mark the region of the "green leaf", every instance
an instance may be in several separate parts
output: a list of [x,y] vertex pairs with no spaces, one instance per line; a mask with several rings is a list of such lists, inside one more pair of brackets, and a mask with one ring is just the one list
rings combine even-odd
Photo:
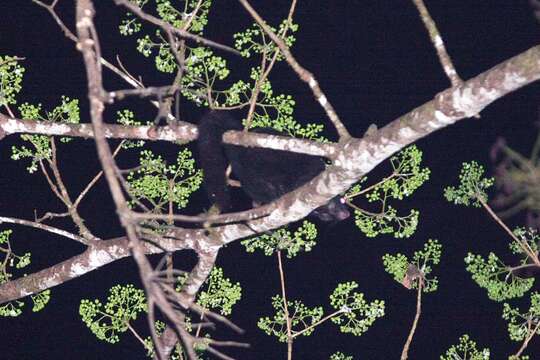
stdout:
[[[41,104],[35,105],[25,103],[20,105],[19,110],[23,119],[56,123],[66,123],[75,124],[80,122],[80,113],[77,99],[71,99],[63,95],[61,99],[61,104],[54,108],[52,111],[43,113]],[[16,161],[27,158],[31,159],[31,163],[27,168],[28,173],[34,173],[38,167],[38,163],[44,160],[51,160],[52,155],[51,142],[52,137],[41,135],[31,135],[25,134],[20,136],[22,140],[26,142],[30,146],[13,146],[11,158]],[[60,141],[66,143],[72,140],[71,138],[61,137]]]
[[361,183],[365,182],[367,178],[363,178],[347,192],[346,198],[352,199],[363,195],[369,203],[375,203],[380,209],[371,211],[357,207],[355,214],[355,225],[368,237],[374,237],[381,234],[391,234],[397,238],[410,237],[415,231],[418,224],[419,211],[413,209],[407,216],[398,215],[397,210],[390,204],[391,200],[402,200],[416,191],[423,183],[429,179],[430,169],[421,166],[422,158],[422,152],[414,145],[406,148],[390,159],[392,170],[391,174],[375,184],[363,189]]
[[423,291],[426,293],[432,292],[437,290],[438,286],[438,278],[430,276],[432,271],[432,265],[439,265],[442,252],[442,246],[437,239],[428,239],[427,243],[424,244],[423,250],[416,251],[413,255],[413,263],[422,273],[424,277],[424,286]]
[[45,307],[48,303],[50,300],[50,296],[51,292],[48,288],[48,290],[43,291],[35,295],[31,295],[31,298],[34,304],[32,310],[34,312],[38,312],[45,308]]
[[353,360],[353,358],[352,356],[348,356],[343,353],[338,351],[330,356],[330,360]]
[[[195,162],[189,149],[184,149],[178,153],[176,164],[167,165],[161,156],[155,155],[149,150],[143,150],[140,154],[140,166],[135,170],[129,173],[127,177],[127,181],[130,187],[130,193],[133,197],[151,207],[155,213],[167,213],[169,202],[171,202],[179,209],[186,207],[191,194],[199,188],[202,182],[202,171],[195,169]],[[130,201],[131,206],[136,205],[136,201]]]
[[223,269],[215,266],[212,270],[210,275],[206,282],[206,290],[198,292],[197,303],[201,306],[207,309],[218,311],[223,315],[230,315],[232,311],[232,307],[241,299],[242,289],[238,282],[233,284],[230,279],[223,277]]
[[397,238],[407,238],[413,235],[416,230],[418,223],[419,212],[413,209],[407,216],[398,216],[397,211],[393,207],[389,206],[380,214],[375,214],[360,210],[355,210],[355,225],[368,237],[374,237],[381,234],[391,234]]

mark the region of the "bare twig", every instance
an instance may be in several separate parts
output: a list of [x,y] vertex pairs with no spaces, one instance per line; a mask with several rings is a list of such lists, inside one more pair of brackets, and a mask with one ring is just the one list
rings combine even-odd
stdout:
[[278,265],[280,277],[281,290],[282,294],[283,305],[283,309],[286,322],[287,338],[287,360],[292,360],[292,355],[293,343],[294,339],[292,335],[292,327],[291,320],[288,309],[288,305],[285,286],[285,280],[282,262],[281,255],[281,251],[277,251]]
[[74,33],[68,28],[60,18],[56,12],[55,10],[55,6],[57,5],[58,0],[55,0],[49,5],[41,1],[37,0],[32,0],[34,3],[46,9],[50,14],[53,18],[57,24],[62,30],[64,32],[65,36],[72,40],[72,41],[77,42],[78,40]]
[[58,165],[56,154],[56,147],[55,143],[54,138],[50,138],[51,152],[52,155],[50,160],[48,160],[49,165],[52,170],[54,177],[56,186],[60,192],[61,196],[61,199],[64,203],[73,221],[79,230],[79,233],[88,241],[92,242],[97,240],[97,237],[88,229],[84,223],[84,221],[73,204],[70,197],[61,175]]
[[419,279],[418,282],[417,296],[416,307],[416,311],[413,323],[405,344],[403,348],[400,360],[407,360],[408,356],[408,352],[418,323],[421,313],[421,299],[423,287],[423,283],[422,279]]
[[33,227],[42,230],[57,234],[71,239],[79,242],[86,245],[89,245],[89,242],[84,238],[76,235],[67,231],[37,222],[9,217],[0,216],[0,223],[11,223],[16,224]]
[[511,230],[496,214],[486,202],[481,199],[478,200],[489,214],[505,231],[520,247],[524,253],[536,266],[540,266],[540,261],[537,254],[533,251],[527,242],[520,239],[514,234]]
[[36,211],[34,209],[34,217],[36,222],[40,223],[44,221],[45,220],[58,217],[58,218],[62,217],[66,217],[69,216],[69,213],[67,212],[62,213],[46,212],[42,217],[38,218],[37,215]]
[[[103,175],[103,171],[100,171],[87,185],[79,195],[73,204],[73,205],[76,209],[84,197],[91,189],[97,182],[101,177]],[[113,159],[119,153],[122,148],[124,141],[121,141],[121,142],[114,151],[112,157],[113,155]]]
[[452,86],[457,86],[463,82],[457,73],[450,57],[447,51],[442,38],[435,23],[431,17],[425,5],[423,0],[412,0],[418,11],[425,26],[428,31],[431,41],[435,48],[440,62],[446,74],[451,82]]

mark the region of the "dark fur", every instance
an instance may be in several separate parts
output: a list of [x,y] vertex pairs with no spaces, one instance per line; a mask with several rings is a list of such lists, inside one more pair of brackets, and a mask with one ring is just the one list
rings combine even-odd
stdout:
[[[225,172],[230,161],[233,173],[240,182],[245,193],[257,204],[266,204],[303,185],[325,170],[325,158],[290,152],[260,148],[250,148],[239,146],[222,144],[222,135],[229,130],[243,130],[240,122],[233,118],[228,113],[212,111],[204,115],[199,124],[199,132],[198,149],[202,168],[205,174],[204,183],[209,199],[218,206],[223,213],[229,211],[231,206],[230,191],[226,183]],[[349,216],[347,208],[338,197],[333,199],[326,205],[318,208],[312,214],[316,216],[323,221],[343,220]],[[285,135],[275,130],[267,128],[260,128],[252,131],[266,134]]]

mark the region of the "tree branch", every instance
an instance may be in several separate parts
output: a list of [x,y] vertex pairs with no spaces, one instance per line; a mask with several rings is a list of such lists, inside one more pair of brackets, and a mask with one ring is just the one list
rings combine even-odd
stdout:
[[491,103],[511,92],[540,79],[540,44],[494,67],[456,87],[450,88],[440,93],[432,100],[403,115],[377,131],[361,139],[352,139],[340,145],[339,151],[334,155],[334,163],[322,173],[305,185],[266,205],[275,209],[266,217],[241,224],[233,224],[217,228],[221,235],[221,242],[227,243],[252,235],[253,231],[261,232],[273,229],[288,223],[302,219],[314,209],[325,204],[332,198],[343,192],[383,161],[402,149],[420,139],[461,120],[474,116]]
[[37,228],[41,230],[47,231],[61,236],[66,237],[79,242],[87,246],[89,243],[93,243],[82,237],[76,235],[70,232],[47,225],[37,222],[9,217],[0,216],[0,223],[10,223],[22,225]]

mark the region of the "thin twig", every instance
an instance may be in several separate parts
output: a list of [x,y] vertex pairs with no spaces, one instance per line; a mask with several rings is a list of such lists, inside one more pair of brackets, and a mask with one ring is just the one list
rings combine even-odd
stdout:
[[[263,52],[263,55],[261,65],[261,76],[257,79],[255,87],[250,99],[249,103],[250,103],[247,117],[246,118],[246,123],[245,132],[250,128],[250,124],[254,113],[255,107],[257,103],[257,99],[261,89],[262,84],[263,84],[269,75],[275,64],[280,53],[280,49],[278,47],[274,52],[274,53],[267,67],[266,66],[266,52]],[[296,6],[296,0],[292,0],[287,19],[287,22],[282,34],[281,33],[281,37],[286,37],[288,28],[292,25],[292,19]]]
[[423,0],[412,0],[418,11],[425,26],[428,31],[431,41],[436,50],[440,62],[448,78],[450,79],[452,86],[458,86],[463,82],[457,73],[450,57],[447,51],[443,40],[437,27],[425,5]]
[[292,336],[294,338],[301,335],[306,332],[309,331],[317,326],[334,317],[347,311],[343,309],[339,309],[341,310],[337,310],[314,323],[300,331],[294,333]]
[[516,236],[508,227],[496,214],[486,202],[481,199],[478,200],[495,221],[504,229],[507,233],[521,248],[526,256],[538,266],[540,266],[540,261],[537,254],[530,248],[526,241],[523,241]]
[[[77,208],[79,204],[84,197],[90,190],[100,178],[103,174],[103,173],[102,169],[87,185],[85,188],[79,195],[73,204],[74,207]],[[125,140],[122,140],[113,153],[113,159],[119,153]]]
[[0,223],[10,223],[22,225],[36,228],[63,236],[79,242],[86,245],[90,244],[87,239],[84,238],[64,230],[60,229],[47,225],[37,222],[9,217],[0,216]]
[[527,347],[530,341],[534,336],[540,328],[540,322],[538,322],[534,328],[533,330],[531,325],[531,323],[529,320],[528,327],[528,333],[519,350],[516,352],[515,357],[519,357]]
[[131,325],[128,321],[127,326],[130,331],[131,331],[134,336],[143,346],[147,351],[151,352],[153,351],[153,347],[152,349],[147,343],[146,344],[142,338]]
[[335,110],[321,89],[314,75],[298,63],[286,45],[269,27],[266,23],[249,3],[247,0],[239,0],[239,1],[260,26],[276,44],[279,48],[289,64],[297,74],[301,80],[307,83],[310,87],[315,97],[324,110],[336,129],[341,141],[351,138],[351,136],[337,114]]
[[80,234],[89,241],[94,241],[98,238],[88,229],[84,223],[84,221],[73,204],[63,180],[58,166],[56,146],[54,138],[50,138],[51,152],[51,158],[48,162],[53,174],[55,181],[55,183],[59,190],[63,200],[62,200],[66,206],[71,218],[79,230]]
[[183,38],[186,38],[205,45],[240,55],[240,52],[233,48],[213,41],[197,35],[192,34],[185,30],[177,28],[162,20],[146,13],[138,6],[128,0],[113,0],[115,4],[124,7],[140,18],[158,26],[166,32],[169,32]]
[[287,359],[292,360],[292,349],[293,343],[292,328],[291,319],[289,315],[287,298],[286,293],[285,284],[285,280],[282,262],[281,255],[281,251],[277,251],[278,264],[279,270],[283,304],[284,315],[286,320],[287,338]]
[[416,306],[416,312],[413,323],[405,344],[403,348],[400,360],[406,360],[408,357],[408,352],[419,320],[421,313],[421,300],[423,285],[422,279],[418,279],[418,286]]

